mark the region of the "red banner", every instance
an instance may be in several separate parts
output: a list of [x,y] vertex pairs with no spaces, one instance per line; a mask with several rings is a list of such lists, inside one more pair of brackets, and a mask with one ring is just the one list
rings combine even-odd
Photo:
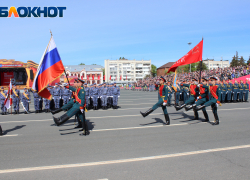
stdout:
[[100,75],[98,73],[98,80],[100,80]]
[[10,82],[10,79],[14,79],[14,73],[12,72],[0,72],[1,82],[1,86],[9,86]]
[[127,74],[126,76],[126,81],[127,79]]
[[171,66],[167,73],[172,72],[174,72],[178,66],[180,66],[194,63],[198,62],[202,60],[203,43],[203,40],[201,41],[192,49],[185,55]]
[[94,75],[92,75],[92,80],[94,80]]
[[110,81],[111,79],[111,74],[110,76]]
[[[239,84],[242,79],[244,83],[245,83],[247,79],[249,84],[250,80],[250,75],[248,75],[246,76],[240,77],[232,80],[232,83],[234,83],[236,79],[238,82]],[[250,90],[250,87],[249,88]]]
[[87,80],[89,80],[89,75],[87,75]]

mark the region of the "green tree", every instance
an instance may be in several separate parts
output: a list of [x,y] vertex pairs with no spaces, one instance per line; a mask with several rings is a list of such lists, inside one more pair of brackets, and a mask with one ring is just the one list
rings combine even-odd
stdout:
[[103,77],[105,74],[105,68],[102,69],[103,73]]
[[91,64],[94,65],[98,65],[96,64]]
[[250,65],[250,56],[248,62],[247,60],[247,65]]
[[157,67],[155,65],[151,64],[151,73],[152,77],[155,77],[157,73]]
[[[196,67],[196,71],[200,71],[200,62],[196,62],[198,63],[195,63]],[[208,70],[208,68],[204,62],[202,62],[202,70]]]
[[119,60],[125,60],[125,58],[124,57],[120,57]]
[[85,63],[81,63],[78,65],[85,65]]
[[239,61],[239,65],[245,66],[246,64],[244,59],[242,55]]
[[234,67],[239,65],[239,60],[234,56],[230,64],[231,67]]

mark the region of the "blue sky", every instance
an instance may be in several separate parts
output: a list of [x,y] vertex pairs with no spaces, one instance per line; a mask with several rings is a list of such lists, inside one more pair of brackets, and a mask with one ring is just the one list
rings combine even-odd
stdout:
[[[76,65],[80,63],[104,65],[104,59],[116,59],[123,57],[130,59],[146,60],[151,59],[152,63],[158,67],[168,62],[174,62],[184,55],[204,37],[203,58],[213,58],[220,61],[221,57],[225,60],[231,60],[237,51],[246,61],[250,55],[250,0],[242,0],[238,1],[234,0],[187,0],[119,0],[95,0],[91,1],[87,0],[80,1],[52,0],[35,1],[19,0],[9,0],[1,2],[1,7],[22,6],[32,7],[37,6],[43,7],[46,6],[66,6],[67,8],[63,18],[55,17],[57,18],[0,18],[0,22],[1,26],[0,31],[1,38],[0,55],[0,59],[13,59],[25,62],[28,60],[32,60],[38,63],[50,39],[50,35],[49,30],[52,30],[55,42],[62,60],[65,65]],[[193,42],[189,48],[187,42]]]

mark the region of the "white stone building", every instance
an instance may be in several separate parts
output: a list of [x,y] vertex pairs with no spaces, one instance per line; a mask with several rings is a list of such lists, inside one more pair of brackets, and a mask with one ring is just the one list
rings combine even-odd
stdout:
[[214,59],[206,59],[202,61],[204,62],[203,63],[207,66],[209,70],[216,68],[223,68],[230,67],[230,64],[229,60],[224,60],[224,61],[222,60],[218,61],[214,61]]
[[130,60],[124,59],[118,60],[111,60],[107,59],[106,61],[105,59],[105,81],[108,82],[112,82],[116,81],[121,82],[128,82],[135,81],[143,79],[146,75],[150,75],[151,69],[151,60]]

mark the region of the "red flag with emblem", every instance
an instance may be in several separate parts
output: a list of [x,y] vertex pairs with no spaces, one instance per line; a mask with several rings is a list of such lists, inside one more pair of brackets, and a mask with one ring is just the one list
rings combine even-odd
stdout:
[[201,41],[192,49],[185,55],[171,66],[167,73],[172,72],[174,72],[177,68],[179,66],[195,63],[201,61],[202,61],[203,42],[203,40]]

